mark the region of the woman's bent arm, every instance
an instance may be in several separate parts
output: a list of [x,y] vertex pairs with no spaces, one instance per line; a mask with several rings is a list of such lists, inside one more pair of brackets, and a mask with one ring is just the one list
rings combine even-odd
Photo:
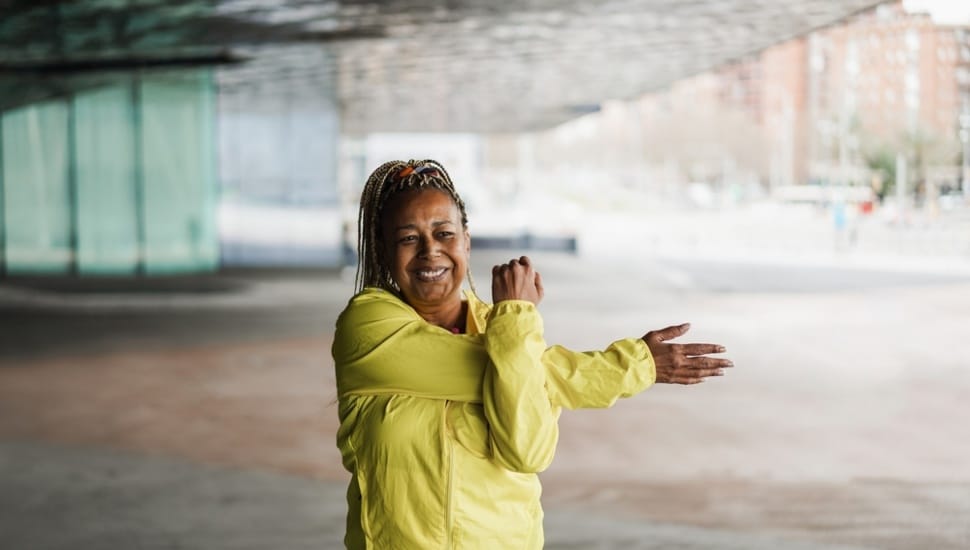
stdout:
[[489,425],[489,436],[493,459],[508,470],[532,474],[543,470],[552,462],[558,440],[558,420],[560,408],[551,405],[546,389],[546,373],[542,361],[545,345],[542,334],[542,320],[532,303],[519,300],[505,300],[495,306],[485,334],[485,345],[490,361],[485,373],[483,392],[484,411]]

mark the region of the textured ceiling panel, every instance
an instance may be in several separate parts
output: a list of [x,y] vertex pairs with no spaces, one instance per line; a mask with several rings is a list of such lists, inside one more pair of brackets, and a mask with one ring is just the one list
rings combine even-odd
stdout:
[[255,0],[88,0],[71,2],[9,1],[0,4],[0,96],[3,106],[64,88],[64,74],[85,74],[78,82],[96,82],[100,70],[177,65],[221,64],[219,83],[228,94],[250,86],[264,86],[298,95],[337,91],[344,130],[353,133],[382,130],[518,131],[548,127],[595,108],[603,100],[632,97],[846,17],[880,3],[873,0],[609,0],[595,3],[572,0],[436,0],[359,1]]

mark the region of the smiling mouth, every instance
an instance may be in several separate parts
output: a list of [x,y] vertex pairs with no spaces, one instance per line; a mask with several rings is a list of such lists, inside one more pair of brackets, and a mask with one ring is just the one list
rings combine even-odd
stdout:
[[448,268],[440,267],[442,268],[417,270],[415,273],[418,280],[424,282],[435,282],[441,280],[444,276]]

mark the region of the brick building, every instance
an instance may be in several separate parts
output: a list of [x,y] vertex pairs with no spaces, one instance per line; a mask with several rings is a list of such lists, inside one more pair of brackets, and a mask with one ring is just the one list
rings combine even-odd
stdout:
[[[929,173],[951,170],[955,178],[961,159],[961,113],[966,127],[970,125],[970,35],[970,26],[937,23],[926,13],[913,12],[898,2],[884,4],[834,25],[772,47],[712,71],[678,82],[663,92],[648,96],[643,103],[694,112],[719,110],[744,113],[763,131],[765,163],[751,166],[763,179],[780,186],[821,180],[833,183],[857,183],[868,178],[867,162],[875,155],[903,153],[915,167],[914,178],[922,179]],[[736,146],[728,141],[724,145],[726,149]]]

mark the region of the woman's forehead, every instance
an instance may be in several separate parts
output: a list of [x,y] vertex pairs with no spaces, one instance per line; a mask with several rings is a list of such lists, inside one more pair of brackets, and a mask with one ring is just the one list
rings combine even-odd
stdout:
[[407,190],[397,193],[388,199],[383,212],[383,217],[389,220],[400,221],[431,216],[448,220],[456,223],[460,216],[457,204],[448,192],[433,188]]

